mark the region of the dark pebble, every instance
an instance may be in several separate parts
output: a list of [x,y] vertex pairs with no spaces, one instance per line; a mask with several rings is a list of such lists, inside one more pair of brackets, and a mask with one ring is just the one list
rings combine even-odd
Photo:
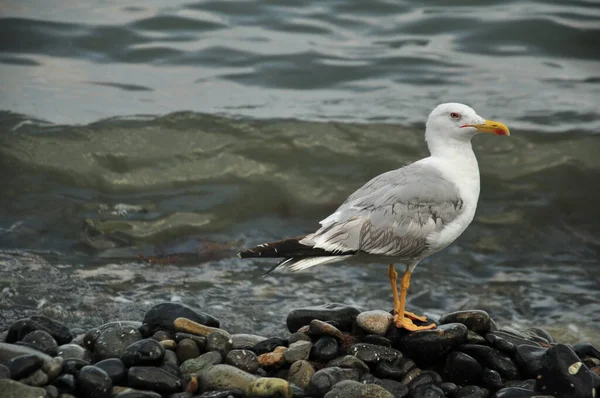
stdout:
[[399,381],[403,378],[405,374],[404,370],[399,367],[398,361],[393,362],[385,361],[380,361],[376,366],[373,372],[375,376],[386,379],[390,379]]
[[230,351],[227,355],[226,359],[226,363],[233,366],[250,373],[254,373],[258,370],[259,366],[258,358],[256,354],[250,350],[242,349],[235,349]]
[[9,379],[11,378],[10,369],[6,366],[2,364],[0,364],[0,380],[5,379]]
[[537,346],[527,345],[523,344],[518,346],[515,353],[514,358],[525,376],[535,378],[540,372],[542,365],[542,360],[545,356],[548,349]]
[[13,344],[22,339],[25,335],[41,328],[41,326],[35,322],[29,319],[20,319],[15,322],[10,326],[4,342]]
[[515,387],[508,387],[497,391],[493,396],[493,398],[555,398],[549,395],[545,395],[541,393],[526,389]]
[[485,337],[482,336],[477,333],[470,330],[469,330],[467,335],[466,344],[474,344],[485,345],[489,345],[489,344]]
[[330,391],[333,386],[339,382],[345,380],[352,380],[359,381],[359,372],[354,369],[347,369],[336,367],[328,367],[330,368],[325,368],[318,371],[314,374],[311,380],[311,392],[317,397],[323,397],[326,393]]
[[473,385],[469,385],[461,388],[454,394],[453,398],[485,398],[489,397],[489,391],[478,386]]
[[242,398],[244,395],[243,391],[236,389],[232,390],[214,391],[212,391],[206,392],[200,395],[198,395],[194,398]]
[[500,390],[503,386],[504,381],[500,375],[497,371],[491,369],[485,368],[483,371],[483,382],[487,388],[488,388],[492,391]]
[[153,339],[144,339],[135,342],[126,347],[120,357],[121,360],[126,367],[139,366],[158,366],[162,361],[165,354],[165,349],[160,343]]
[[455,383],[461,385],[476,384],[481,379],[482,373],[482,368],[476,359],[467,354],[461,352],[453,351],[447,357],[444,372],[447,380]]
[[182,386],[182,382],[180,378],[170,373],[163,369],[154,367],[142,367],[131,367],[128,371],[128,376],[127,378],[129,387],[154,391],[163,394],[169,394],[181,391]]
[[409,397],[412,398],[444,398],[446,397],[443,390],[439,387],[431,384],[427,385],[421,385],[411,391]]
[[90,362],[82,359],[78,359],[72,358],[73,359],[68,359],[63,362],[63,365],[62,372],[70,374],[77,375],[81,369],[85,366],[91,365],[90,364]]
[[536,379],[527,379],[523,380],[514,380],[505,382],[504,386],[502,387],[515,387],[522,388],[530,390],[534,390],[535,388],[536,383]]
[[170,302],[156,305],[149,310],[145,315],[143,322],[152,335],[157,329],[165,329],[174,332],[174,320],[180,317],[183,317],[206,326],[218,328],[220,324],[219,320],[212,316],[203,312],[198,311],[184,304],[178,303],[171,303]]
[[327,362],[337,357],[339,350],[339,346],[337,341],[334,337],[325,336],[320,338],[313,346],[310,355],[310,359],[320,362]]
[[546,394],[553,395],[557,398],[577,397],[582,398],[592,398],[592,391],[594,388],[594,381],[589,370],[581,361],[575,352],[569,346],[562,344],[557,344],[548,350],[542,360],[542,367],[537,377],[535,390]]
[[69,343],[73,340],[73,336],[68,327],[57,321],[43,316],[34,315],[29,318],[36,323],[41,326],[42,330],[46,331],[51,335],[58,345],[61,345]]
[[446,355],[456,347],[466,342],[468,330],[465,325],[458,323],[450,323],[452,324],[439,325],[436,329],[419,331],[419,332],[407,334],[400,339],[398,348],[405,354],[409,356],[420,365],[428,365],[434,363],[440,358]]
[[120,393],[113,397],[114,398],[162,398],[161,394],[151,391],[128,390]]
[[251,350],[257,355],[266,354],[264,353],[272,352],[276,347],[281,346],[287,346],[288,344],[286,339],[282,339],[277,337],[272,337],[257,343],[253,346]]
[[118,385],[125,378],[126,370],[124,363],[120,359],[116,358],[105,359],[94,364],[94,366],[103,370],[106,372],[112,381],[113,385]]
[[99,360],[111,358],[120,358],[126,348],[137,341],[141,340],[142,337],[137,328],[127,325],[123,326],[117,324],[102,331],[100,335],[95,342],[94,347],[94,352]]
[[303,341],[312,342],[310,336],[305,333],[299,332],[295,332],[297,333],[292,333],[288,338],[288,345],[290,345],[294,343],[299,341]]
[[163,358],[163,362],[166,363],[171,363],[177,366],[181,363],[180,362],[175,352],[174,352],[170,350],[165,350],[165,357]]
[[504,352],[508,354],[513,354],[516,350],[516,346],[511,342],[497,335],[498,334],[488,333],[485,338],[489,342],[491,346],[500,351]]
[[296,332],[299,328],[305,325],[309,325],[314,318],[322,321],[332,321],[337,323],[339,329],[342,331],[350,332],[357,315],[360,313],[360,310],[354,307],[336,303],[330,303],[322,305],[295,309],[290,312],[287,318],[286,323],[289,331],[292,333]]
[[19,380],[21,383],[32,386],[43,386],[48,384],[49,380],[49,379],[46,373],[44,373],[42,369],[38,369],[26,377]]
[[478,333],[485,333],[490,331],[491,325],[491,318],[487,312],[480,310],[471,310],[467,311],[458,311],[443,315],[438,322],[441,324],[459,323],[465,325],[468,329]]
[[311,336],[327,336],[334,337],[340,341],[344,339],[343,333],[335,326],[330,323],[322,321],[317,319],[314,319],[310,322],[308,330],[307,329],[306,333]]
[[71,344],[66,344],[58,347],[58,356],[62,357],[66,360],[71,359],[75,359],[84,360],[90,362],[92,359],[92,352],[89,350],[79,345],[70,343]]
[[456,383],[448,382],[444,382],[439,385],[439,386],[446,395],[450,397],[454,395],[459,389],[460,387],[455,384]]
[[375,380],[373,384],[379,385],[392,394],[394,398],[399,398],[406,397],[409,393],[408,387],[397,381],[389,379],[378,379],[380,380]]
[[509,356],[496,350],[491,347],[479,345],[463,345],[458,348],[458,350],[471,356],[478,360],[483,365],[491,369],[498,371],[504,380],[511,380],[516,379],[518,375],[518,371],[516,366]]
[[231,338],[227,333],[216,331],[209,334],[206,338],[206,351],[216,351],[220,353],[224,357],[226,357],[228,353],[233,347],[233,343]]
[[60,394],[59,390],[53,385],[48,385],[43,387],[46,392],[46,397],[43,398],[58,398]]
[[129,326],[133,329],[137,329],[141,326],[141,322],[131,321],[116,321],[112,322],[109,322],[98,327],[88,330],[83,337],[82,341],[82,345],[89,350],[93,350],[96,342],[99,337],[105,330],[117,327],[122,327]]
[[181,378],[182,375],[181,370],[178,366],[171,363],[163,363],[158,367],[166,371],[179,378]]
[[433,377],[429,374],[422,372],[421,373],[421,374],[412,381],[408,386],[408,388],[412,390],[413,389],[417,388],[418,386],[425,385],[434,384],[433,381]]
[[42,359],[37,356],[33,355],[25,355],[21,356],[15,357],[6,362],[6,364],[9,369],[12,379],[20,379],[25,377],[32,373],[41,368],[43,362]]
[[65,393],[70,394],[75,392],[76,388],[76,380],[74,375],[70,374],[62,374],[53,381],[53,385],[57,387],[61,393]]
[[402,359],[403,357],[402,353],[395,349],[388,347],[363,343],[358,343],[349,348],[348,354],[355,356],[370,365],[374,365],[381,361],[393,362]]
[[180,363],[184,362],[186,360],[196,358],[201,355],[200,349],[197,344],[193,339],[186,338],[179,341],[177,346],[176,353],[178,359]]
[[389,339],[383,336],[377,335],[366,335],[362,340],[363,344],[364,343],[383,346],[387,347],[391,347],[391,343]]
[[439,373],[434,370],[423,370],[422,372],[423,374],[427,374],[431,376],[434,384],[438,385],[442,383],[443,382],[443,378],[442,377]]
[[413,368],[413,369],[406,373],[403,378],[402,377],[401,383],[407,386],[411,386],[409,385],[420,376],[422,372],[422,370],[418,368]]
[[405,374],[412,370],[412,369],[416,368],[416,363],[411,359],[406,359],[403,361],[401,361],[401,363],[399,366],[399,367],[404,373]]
[[520,333],[514,331],[500,330],[489,332],[514,344],[516,347],[523,344],[537,346],[541,345],[537,342],[532,340],[526,336]]
[[149,338],[151,338],[157,341],[171,340],[172,338],[172,334],[167,331],[162,330],[158,330]]
[[585,359],[586,357],[590,357],[600,359],[600,351],[590,343],[578,343],[573,346],[573,349],[580,359]]
[[27,334],[21,341],[21,343],[25,343],[29,346],[51,356],[57,356],[58,347],[57,343],[53,337],[47,332],[43,330],[37,330]]
[[92,398],[100,398],[111,397],[112,382],[108,374],[103,370],[94,366],[86,366],[81,369],[77,378],[77,389],[82,396]]
[[354,369],[358,370],[360,374],[364,374],[369,372],[369,368],[367,364],[361,360],[354,356],[348,355],[336,358],[327,363],[327,367],[337,367]]
[[204,353],[206,348],[206,337],[204,336],[200,336],[189,333],[181,332],[179,332],[175,334],[175,341],[179,343],[180,342],[184,339],[190,339],[194,341],[198,347],[198,349],[202,352],[200,353]]

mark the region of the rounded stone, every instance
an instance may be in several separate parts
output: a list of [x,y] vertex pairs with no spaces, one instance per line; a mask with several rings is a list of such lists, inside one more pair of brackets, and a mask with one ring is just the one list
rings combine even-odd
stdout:
[[180,340],[177,346],[176,353],[178,359],[181,363],[189,359],[197,358],[201,354],[197,344],[194,340],[187,338]]
[[377,345],[363,343],[359,343],[352,346],[348,351],[349,355],[355,356],[370,365],[372,364],[376,364],[381,361],[393,362],[402,359],[402,353],[395,349],[388,347]]
[[327,367],[336,367],[354,369],[358,370],[360,374],[369,373],[369,368],[367,364],[358,358],[354,356],[350,355],[346,355],[341,357],[336,358],[328,362]]
[[284,354],[285,361],[290,364],[300,360],[306,360],[309,358],[312,347],[312,342],[300,340],[289,345],[288,350]]
[[536,380],[535,390],[547,394],[556,396],[557,398],[570,397],[592,398],[592,392],[596,386],[590,370],[581,362],[581,360],[571,348],[563,344],[556,344],[547,351],[543,359],[541,368]]
[[58,398],[60,394],[59,390],[54,386],[52,385],[48,385],[43,387],[46,392],[46,397],[44,398]]
[[200,384],[205,391],[216,390],[227,390],[238,389],[244,391],[259,377],[249,373],[230,365],[222,364],[218,364],[206,369],[199,374],[199,378]]
[[446,396],[443,390],[439,387],[435,385],[430,384],[428,385],[421,385],[414,389],[410,394],[410,398],[445,398]]
[[393,398],[394,396],[384,388],[379,385],[373,384],[365,384],[351,380],[345,380],[347,381],[342,381],[334,385],[330,392],[325,394],[325,398],[335,398],[339,397],[352,398],[361,398],[365,397],[374,398]]
[[300,360],[293,363],[290,367],[287,378],[289,382],[294,384],[298,386],[304,390],[309,386],[312,378],[315,373],[313,366],[308,361],[304,360]]
[[172,364],[176,366],[179,366],[180,362],[175,353],[176,352],[174,352],[170,350],[165,350],[165,356],[163,359],[163,363],[168,363]]
[[235,349],[230,351],[227,355],[226,359],[226,363],[233,366],[250,373],[255,373],[259,367],[259,363],[257,355],[253,352],[249,350],[245,349]]
[[206,338],[206,347],[207,351],[216,351],[220,353],[224,357],[226,357],[227,353],[233,348],[233,343],[230,335],[219,331],[214,332],[209,334]]
[[387,338],[383,336],[371,334],[364,337],[361,342],[369,344],[380,345],[380,346],[391,347],[391,341]]
[[487,398],[489,395],[489,391],[478,386],[474,385],[468,385],[461,388],[455,393],[454,398]]
[[498,351],[491,347],[486,346],[465,344],[459,347],[458,350],[473,357],[481,364],[491,369],[498,371],[504,380],[512,380],[518,378],[518,370],[515,364],[510,357],[505,354]]
[[232,342],[232,349],[250,349],[258,343],[262,341],[266,340],[266,337],[261,336],[252,334],[234,334],[231,336]]
[[116,358],[110,358],[98,362],[94,364],[94,366],[106,372],[112,381],[113,385],[118,385],[122,381],[123,381],[126,374],[126,369],[124,363],[120,359]]
[[216,352],[208,352],[196,358],[187,360],[181,364],[180,369],[183,374],[196,374],[208,368],[221,363],[224,360],[220,353]]
[[312,348],[310,355],[310,359],[321,362],[327,362],[337,357],[339,350],[339,345],[336,339],[328,336],[323,337],[319,338]]
[[252,397],[269,397],[292,398],[293,395],[291,387],[287,381],[279,378],[258,378],[249,385],[246,390],[246,395]]
[[289,332],[294,333],[301,327],[309,324],[312,320],[317,319],[323,321],[333,321],[337,323],[340,330],[350,332],[353,324],[360,310],[354,307],[348,306],[344,304],[332,303],[322,305],[295,309],[290,312],[287,318],[286,322]]
[[227,331],[217,328],[208,326],[198,323],[186,318],[181,317],[177,318],[173,321],[175,332],[182,332],[198,336],[207,336],[214,332],[220,332],[229,335]]
[[76,387],[76,380],[74,375],[70,374],[61,374],[53,381],[53,385],[57,387],[61,393],[75,393]]
[[121,360],[126,367],[139,366],[152,366],[159,365],[163,360],[165,353],[165,349],[160,343],[153,339],[144,339],[135,342],[126,347],[123,351],[120,357]]
[[477,333],[481,333],[483,334],[489,332],[491,328],[491,318],[487,312],[480,310],[469,310],[465,311],[458,311],[446,314],[441,317],[439,321],[440,324],[444,324],[459,323],[465,325],[468,329]]
[[101,332],[94,345],[94,351],[98,359],[120,358],[127,347],[143,338],[137,328],[127,325],[123,326],[119,325],[115,325]]
[[46,391],[42,388],[29,386],[19,382],[9,379],[0,379],[0,390],[5,397],[10,398],[36,398],[45,397]]
[[538,375],[542,367],[542,361],[545,356],[548,349],[542,347],[522,344],[522,345],[517,346],[514,356],[515,361],[523,372],[524,376],[534,378]]
[[292,333],[288,338],[288,344],[290,345],[294,343],[299,341],[303,341],[312,342],[311,338],[305,333],[299,332],[295,332],[297,333]]
[[317,319],[315,319],[310,322],[309,327],[306,333],[311,336],[328,336],[333,337],[339,340],[344,340],[344,335],[338,328],[331,324]]
[[38,369],[26,377],[19,380],[21,383],[33,386],[43,386],[47,384],[48,384],[49,380],[48,376],[40,369]]
[[259,355],[270,352],[274,351],[275,348],[281,346],[287,346],[287,340],[276,337],[272,337],[259,342],[253,346],[251,350],[256,354]]
[[77,378],[77,389],[80,393],[83,396],[91,398],[106,398],[111,396],[112,382],[108,374],[103,370],[95,366],[91,366],[86,366],[81,369]]
[[313,376],[311,380],[311,389],[314,391],[315,395],[322,397],[331,390],[333,386],[342,381],[347,380],[351,380],[358,381],[360,376],[358,371],[355,369],[347,369],[336,367],[329,367],[317,371]]
[[384,336],[388,329],[393,321],[393,316],[388,312],[380,310],[374,310],[372,311],[366,311],[359,314],[356,319],[357,324],[366,332],[372,334]]
[[389,379],[380,379],[374,381],[376,382],[372,383],[382,387],[390,393],[395,397],[403,397],[407,396],[409,392],[409,388],[398,381]]
[[186,318],[192,321],[206,326],[218,328],[221,325],[218,319],[210,315],[200,311],[198,311],[191,307],[181,303],[166,302],[156,305],[146,312],[143,323],[147,325],[152,329],[157,329],[159,328],[174,331],[174,321],[178,318]]
[[184,339],[188,339],[192,340],[196,343],[197,347],[200,352],[200,354],[204,353],[206,348],[206,337],[204,336],[199,336],[188,333],[180,332],[179,332],[175,334],[175,341],[179,343]]
[[258,356],[259,365],[264,368],[276,368],[282,366],[285,362],[284,352],[287,351],[287,347],[281,346],[275,348],[273,352],[262,354]]
[[516,351],[516,346],[511,342],[497,335],[498,334],[488,333],[485,337],[491,346],[498,350],[506,353],[510,355]]
[[129,326],[135,329],[139,329],[142,324],[136,321],[116,321],[112,322],[109,322],[98,327],[93,329],[91,329],[84,334],[81,344],[84,347],[90,350],[94,350],[95,343],[100,335],[106,330],[117,327],[122,327]]
[[15,357],[6,362],[8,368],[13,379],[20,379],[25,377],[39,369],[40,369],[43,363],[42,359],[40,357],[33,355],[24,355],[22,356]]
[[[112,398],[162,398],[161,394],[151,391],[134,390],[134,389],[127,388],[126,390],[119,393]],[[170,394],[169,398],[177,398]]]
[[69,359],[75,359],[84,360],[90,362],[92,358],[92,353],[87,349],[79,345],[75,344],[66,344],[58,347],[57,352],[58,350],[58,356],[64,357],[62,358],[66,360]]
[[42,330],[38,330],[31,332],[24,336],[21,342],[25,343],[31,347],[51,356],[56,356],[58,352],[58,347],[57,343],[53,337],[47,332]]
[[166,340],[172,340],[171,333],[168,332],[163,330],[157,330],[150,338],[160,342]]
[[41,369],[47,376],[50,381],[55,379],[62,371],[64,364],[64,359],[61,357],[55,357],[50,360],[43,362]]
[[10,369],[6,366],[2,364],[0,364],[0,380],[5,379],[9,379],[11,378]]
[[447,381],[453,382],[460,385],[475,384],[481,379],[482,373],[482,368],[475,358],[461,352],[453,351],[447,357],[444,372]]
[[483,371],[482,379],[485,386],[491,390],[495,391],[502,388],[504,382],[500,374],[496,371],[491,369],[485,368]]
[[90,365],[90,363],[91,362],[80,359],[66,359],[68,360],[64,360],[62,371],[64,373],[76,375],[84,366]]
[[127,380],[128,386],[143,390],[149,390],[157,392],[161,394],[171,394],[182,391],[182,380],[175,375],[161,368],[145,366],[137,366],[129,368],[127,375]]
[[398,348],[404,353],[417,362],[417,364],[424,366],[429,365],[435,362],[440,358],[446,355],[456,347],[466,342],[468,330],[465,325],[457,323],[440,325],[435,329],[418,331],[418,333],[413,333],[405,334],[400,340]]

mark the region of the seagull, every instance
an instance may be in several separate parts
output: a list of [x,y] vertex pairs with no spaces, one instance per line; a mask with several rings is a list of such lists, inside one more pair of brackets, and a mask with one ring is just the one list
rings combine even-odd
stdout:
[[[403,167],[376,176],[348,197],[335,212],[320,222],[321,226],[315,233],[263,244],[238,253],[241,258],[259,257],[283,259],[266,273],[283,268],[293,271],[304,270],[319,265],[342,261],[380,263],[388,264],[388,274],[394,302],[394,322],[396,327],[414,331],[435,328],[435,324],[418,325],[413,322],[426,323],[428,318],[406,311],[406,297],[412,273],[421,260],[447,247],[461,235],[473,220],[480,191],[480,177],[478,165],[470,140],[480,132],[506,136],[511,134],[505,124],[482,118],[469,106],[457,103],[445,103],[437,106],[430,114],[426,123],[425,137],[430,156]],[[398,276],[394,263],[404,264],[406,268],[400,282],[400,295],[398,291]]]

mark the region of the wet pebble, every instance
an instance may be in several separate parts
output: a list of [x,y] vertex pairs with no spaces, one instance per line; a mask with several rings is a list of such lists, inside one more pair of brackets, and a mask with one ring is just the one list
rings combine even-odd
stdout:
[[453,398],[485,398],[489,397],[489,391],[478,386],[472,385],[468,385],[461,388],[455,393]]
[[214,332],[221,332],[227,334],[229,334],[224,330],[214,327],[207,326],[200,323],[198,323],[186,318],[181,317],[177,318],[173,321],[174,328],[176,332],[181,332],[199,336],[205,336],[205,337]]
[[178,346],[177,342],[174,340],[163,340],[158,343],[166,350],[173,351],[177,350]]
[[274,351],[275,348],[281,346],[287,346],[287,340],[276,337],[272,337],[259,342],[253,346],[251,350],[256,354],[259,355],[270,352]]
[[289,345],[288,350],[284,353],[284,357],[287,363],[291,364],[297,361],[302,360],[307,360],[310,355],[312,347],[312,342],[300,340]]
[[449,382],[444,382],[439,385],[440,389],[449,397],[453,396],[459,389],[459,388],[455,383]]
[[171,340],[172,338],[171,333],[167,331],[163,330],[157,330],[150,338],[160,342],[166,340]]
[[156,305],[146,312],[143,321],[153,333],[157,328],[166,329],[171,331],[175,331],[174,322],[176,318],[185,318],[197,323],[211,327],[219,328],[220,324],[219,320],[212,316],[181,303],[166,302]]
[[255,373],[259,367],[259,363],[257,355],[253,352],[249,350],[245,349],[232,349],[228,354],[226,358],[226,363],[233,366],[250,373]]
[[589,370],[581,361],[575,352],[569,346],[562,344],[557,344],[549,349],[542,360],[542,365],[536,380],[535,390],[546,394],[553,395],[557,398],[577,397],[584,398],[593,398],[594,381]]
[[401,381],[402,385],[409,386],[421,375],[422,371],[422,370],[418,368],[413,368],[404,375]]
[[233,390],[210,391],[204,393],[200,395],[197,395],[193,398],[244,398],[244,391],[237,389],[231,389]]
[[20,379],[25,377],[32,373],[41,368],[43,362],[41,358],[37,356],[33,355],[24,355],[22,356],[15,357],[6,362],[8,368],[13,379]]
[[550,395],[546,395],[542,393],[532,391],[532,390],[515,387],[509,387],[501,389],[495,392],[492,398],[556,398]]
[[53,381],[53,385],[58,388],[61,393],[74,393],[76,389],[76,380],[74,375],[70,374],[62,374]]
[[284,354],[287,350],[287,347],[283,346],[275,347],[274,352],[265,353],[258,356],[258,361],[260,366],[264,368],[268,368],[279,367],[285,363],[285,359]]
[[197,344],[194,340],[188,338],[180,340],[178,344],[176,350],[176,355],[179,361],[179,362],[183,362],[189,359],[196,358],[201,354]]
[[490,331],[491,327],[491,318],[487,312],[480,310],[468,310],[466,311],[458,311],[446,314],[441,317],[439,321],[440,324],[444,324],[459,323],[465,325],[470,330],[477,333],[485,333]]
[[321,305],[301,308],[292,310],[288,315],[286,322],[289,331],[293,333],[297,331],[301,327],[308,324],[315,319],[327,322],[332,321],[338,324],[337,328],[342,331],[351,332],[353,324],[361,310],[354,307],[336,303],[329,303]]
[[203,354],[197,358],[187,360],[181,364],[180,369],[183,374],[191,374],[198,373],[208,368],[218,364],[222,363],[223,359],[220,353],[216,352],[208,352]]
[[265,337],[253,334],[234,334],[231,336],[232,342],[232,349],[250,349],[258,343],[267,339]]
[[475,358],[471,357],[471,356],[461,352],[453,351],[447,357],[444,372],[447,380],[460,385],[475,384],[482,378],[482,368]]
[[144,391],[132,389],[128,389],[122,392],[121,392],[116,395],[114,395],[114,398],[162,398],[162,395],[155,392],[149,391]]
[[53,337],[47,332],[43,330],[37,330],[32,332],[31,332],[24,336],[21,342],[48,355],[52,356],[56,356],[58,352],[58,347],[57,343]]
[[387,391],[395,398],[403,397],[407,396],[409,392],[409,388],[398,381],[389,379],[375,379],[373,383],[374,384],[384,388]]
[[439,387],[431,384],[427,385],[423,385],[419,386],[410,392],[409,398],[444,398],[446,397],[443,390]]
[[254,397],[268,397],[291,398],[293,395],[291,387],[287,381],[280,378],[258,378],[249,385],[245,391],[247,396]]
[[337,398],[341,397],[350,398],[360,398],[364,397],[375,398],[393,398],[394,396],[384,388],[375,384],[363,384],[356,381],[349,380],[336,383],[329,392],[324,396],[327,398]]
[[115,321],[104,324],[99,327],[88,330],[83,337],[81,344],[84,347],[90,350],[93,350],[96,342],[100,335],[105,331],[112,328],[119,327],[123,327],[128,326],[134,329],[138,330],[141,325],[141,322],[133,321]]
[[368,335],[363,338],[361,342],[369,344],[380,345],[380,346],[391,347],[391,343],[389,339],[383,336],[375,335]]
[[82,396],[93,398],[101,398],[110,397],[112,386],[112,382],[108,374],[103,370],[95,366],[86,366],[81,369],[77,378],[77,389]]
[[393,362],[399,360],[403,357],[401,352],[393,348],[370,344],[358,343],[349,348],[349,354],[355,356],[370,365],[374,365],[381,361]]
[[532,340],[526,336],[522,334],[515,331],[503,330],[496,330],[489,333],[490,334],[495,335],[503,339],[512,343],[516,347],[523,344],[527,345],[538,346],[542,346],[537,342]]
[[120,356],[121,360],[126,367],[139,366],[150,366],[159,365],[163,360],[165,353],[165,349],[160,343],[153,339],[144,339],[135,342],[126,347]]
[[542,365],[542,360],[545,356],[548,349],[537,346],[527,345],[519,345],[516,350],[514,358],[525,376],[535,378],[540,372]]
[[498,390],[503,387],[504,382],[500,374],[496,371],[491,369],[485,368],[483,371],[482,379],[484,384],[491,390],[494,391]]
[[206,369],[199,374],[200,384],[205,391],[216,390],[235,390],[235,389],[244,391],[259,377],[249,373],[230,365],[223,364],[219,364]]
[[128,325],[123,326],[119,325],[114,325],[101,332],[94,345],[94,352],[99,360],[111,358],[119,358],[128,346],[142,339],[142,337],[138,329]]
[[11,378],[10,369],[6,366],[2,364],[0,364],[0,380],[5,379],[9,379]]
[[129,368],[127,375],[127,381],[129,386],[137,389],[154,391],[163,394],[170,394],[180,392],[182,388],[182,382],[180,378],[173,374],[161,368],[145,366],[136,367],[138,366]]
[[458,350],[473,357],[484,366],[499,372],[503,379],[510,380],[517,378],[518,374],[518,370],[515,364],[509,356],[496,350],[491,347],[478,345],[466,345],[459,346]]
[[350,355],[344,355],[346,356],[339,357],[330,361],[327,365],[327,367],[338,367],[345,368],[354,369],[358,370],[360,374],[364,374],[369,372],[369,368],[367,364],[358,358],[354,356]]
[[46,394],[45,398],[58,398],[60,394],[59,390],[54,386],[52,385],[48,385],[43,387],[46,392]]
[[91,362],[80,359],[66,359],[68,360],[64,360],[62,371],[64,373],[66,373],[76,375],[80,370],[82,368],[85,366],[90,365],[90,363]]
[[337,357],[339,350],[339,345],[336,339],[332,337],[325,336],[318,339],[312,348],[310,355],[310,359],[321,362],[327,362]]
[[38,369],[26,377],[19,380],[21,383],[33,386],[43,386],[49,383],[49,379],[45,372],[44,372],[40,369]]
[[344,335],[338,328],[331,324],[317,319],[315,319],[310,322],[309,327],[306,333],[310,336],[330,336],[335,338],[340,341],[344,339]]
[[232,340],[230,335],[221,331],[216,331],[209,334],[206,338],[206,351],[216,351],[220,353],[224,357],[226,357],[228,352],[232,349],[233,345]]
[[469,330],[467,334],[467,338],[465,342],[467,344],[490,345],[489,344],[489,343],[484,336],[482,336],[479,334],[470,330]]
[[458,323],[451,323],[438,326],[436,329],[419,331],[420,332],[405,334],[400,340],[398,346],[400,350],[421,365],[428,365],[434,363],[441,357],[445,356],[456,347],[466,342],[468,330],[465,325]]
[[66,360],[69,359],[73,359],[84,360],[88,362],[92,361],[92,352],[89,350],[79,345],[75,344],[66,344],[58,347],[57,354],[62,357]]
[[46,392],[43,388],[29,386],[19,382],[13,380],[7,379],[2,379],[0,382],[0,391],[2,392],[2,396],[8,398],[38,398],[46,396]]
[[361,329],[370,334],[379,335],[384,336],[393,321],[393,316],[388,312],[380,310],[374,310],[372,311],[366,311],[359,314],[356,319],[357,324],[361,327]]
[[306,333],[296,332],[297,333],[292,333],[288,338],[288,344],[290,345],[294,343],[299,341],[303,341],[312,342],[312,339]]
[[189,339],[193,340],[196,344],[198,349],[199,349],[200,353],[204,353],[206,349],[206,337],[204,336],[199,336],[188,333],[183,332],[179,332],[175,334],[175,340],[177,343],[181,343],[184,339]]
[[398,366],[400,365],[399,361],[392,362],[384,361],[380,361],[376,366],[373,372],[375,376],[386,379],[390,379],[399,381],[403,378],[406,372]]
[[126,374],[126,369],[124,363],[120,359],[116,358],[105,359],[94,364],[94,366],[106,372],[114,385],[118,385],[124,378]]
[[485,337],[486,339],[492,347],[500,351],[510,354],[514,353],[516,350],[516,346],[511,342],[501,337],[496,334],[488,333]]
[[319,370],[315,373],[311,381],[311,392],[315,394],[318,397],[322,397],[331,390],[334,385],[345,380],[350,380],[359,381],[359,372],[354,369],[347,369],[336,367],[330,367]]
[[300,388],[305,389],[310,385],[310,382],[315,373],[315,371],[311,363],[305,360],[300,360],[293,363],[290,367],[287,378],[289,382],[298,385]]

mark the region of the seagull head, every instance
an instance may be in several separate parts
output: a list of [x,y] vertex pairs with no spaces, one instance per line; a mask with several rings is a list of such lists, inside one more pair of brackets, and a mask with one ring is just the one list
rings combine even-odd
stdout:
[[510,135],[510,131],[506,125],[500,122],[485,119],[477,114],[474,109],[466,105],[458,103],[445,103],[437,106],[429,115],[426,125],[426,140],[430,146],[438,142],[450,143],[455,142],[466,142],[470,141],[472,137],[481,132],[499,135]]

